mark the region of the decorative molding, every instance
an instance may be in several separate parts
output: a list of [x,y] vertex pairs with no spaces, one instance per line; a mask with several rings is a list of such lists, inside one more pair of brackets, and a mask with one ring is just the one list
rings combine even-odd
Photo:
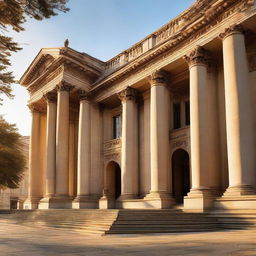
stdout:
[[149,79],[149,80],[151,84],[151,86],[166,85],[167,85],[168,80],[169,82],[169,77],[170,77],[168,72],[162,69],[161,70],[157,70],[151,74],[151,75]]
[[73,86],[68,83],[64,81],[61,81],[56,87],[58,91],[64,91],[69,92],[74,89],[74,86]]
[[244,32],[244,31],[243,27],[239,24],[235,24],[225,29],[225,31],[218,36],[223,40],[227,37],[233,34],[243,34]]
[[121,157],[121,139],[119,138],[117,139],[115,139],[104,142],[103,149],[104,155],[104,159],[107,163],[109,160],[118,161],[116,162],[120,163]]
[[131,87],[127,87],[127,88],[120,92],[118,94],[119,99],[123,102],[130,100],[136,100],[138,95],[137,91],[133,88]]
[[195,65],[207,65],[208,67],[209,61],[209,52],[204,49],[203,47],[199,46],[198,46],[188,55],[184,56],[185,61],[188,63],[189,67],[191,67]]

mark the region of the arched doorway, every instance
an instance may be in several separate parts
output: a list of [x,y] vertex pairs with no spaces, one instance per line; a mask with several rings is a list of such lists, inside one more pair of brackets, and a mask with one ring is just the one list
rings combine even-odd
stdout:
[[108,191],[108,195],[112,197],[113,199],[117,199],[121,194],[121,171],[120,167],[116,162],[112,161],[108,163],[106,170],[106,187]]
[[186,196],[190,189],[190,180],[189,155],[186,151],[182,149],[178,149],[173,153],[172,158],[172,181],[173,195],[177,203],[183,203],[184,196]]

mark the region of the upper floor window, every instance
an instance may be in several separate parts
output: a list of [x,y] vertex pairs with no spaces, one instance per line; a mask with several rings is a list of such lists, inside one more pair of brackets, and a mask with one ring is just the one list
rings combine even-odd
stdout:
[[178,129],[181,128],[181,107],[180,103],[177,103],[173,104],[173,127],[174,129]]
[[190,125],[190,103],[191,102],[187,101],[185,103],[185,123],[186,125]]
[[113,139],[115,139],[120,138],[121,134],[121,116],[119,115],[115,116],[113,118]]

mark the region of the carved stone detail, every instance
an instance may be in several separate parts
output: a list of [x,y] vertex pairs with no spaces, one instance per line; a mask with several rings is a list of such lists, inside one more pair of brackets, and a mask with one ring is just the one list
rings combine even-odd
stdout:
[[169,79],[169,73],[167,71],[160,69],[162,70],[157,70],[151,74],[150,79],[149,77],[150,81],[150,82],[152,86],[159,85],[166,85]]
[[34,112],[39,113],[43,113],[44,111],[43,107],[37,103],[32,103],[28,105],[29,108],[32,113]]
[[209,52],[204,49],[203,47],[199,46],[198,46],[188,55],[184,56],[185,61],[187,62],[190,67],[194,65],[201,65],[199,64],[208,65],[209,63]]
[[84,90],[80,89],[78,92],[79,99],[80,101],[84,100],[89,101],[91,98],[91,94],[87,92]]
[[73,86],[68,83],[64,81],[60,82],[57,86],[57,90],[60,91],[65,91],[69,92],[75,87]]
[[136,100],[138,95],[136,90],[135,89],[131,87],[127,87],[127,88],[120,92],[118,94],[119,99],[123,102],[123,101],[132,100]]
[[56,92],[50,91],[52,92],[49,92],[45,94],[44,95],[44,99],[47,101],[45,102],[51,103],[55,103],[57,101],[57,97]]
[[240,25],[235,24],[235,25],[230,26],[229,28],[225,29],[225,31],[218,36],[222,39],[222,40],[226,38],[228,36],[232,34],[239,33],[239,34],[244,33],[244,30],[242,26]]

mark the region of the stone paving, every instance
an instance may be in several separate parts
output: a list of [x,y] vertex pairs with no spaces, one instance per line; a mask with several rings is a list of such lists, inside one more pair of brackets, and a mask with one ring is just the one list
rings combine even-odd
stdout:
[[243,231],[230,231],[203,233],[146,235],[121,235],[109,236],[91,235],[72,232],[67,230],[45,227],[31,227],[13,224],[4,222],[0,222],[0,256],[38,256],[75,255],[73,256],[84,255],[88,256],[95,255],[99,256],[128,255],[144,256],[195,255],[216,255],[221,256],[223,255],[238,256],[256,255],[256,231],[251,230]]

